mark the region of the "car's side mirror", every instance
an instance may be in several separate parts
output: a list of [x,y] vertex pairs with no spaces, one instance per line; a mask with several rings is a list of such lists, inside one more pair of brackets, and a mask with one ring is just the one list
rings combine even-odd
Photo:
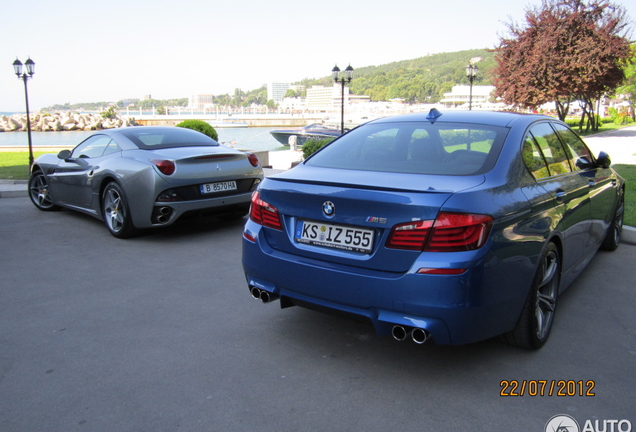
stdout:
[[585,157],[582,157],[577,159],[576,164],[577,167],[582,170],[588,169],[594,167],[594,164]]
[[65,160],[70,158],[72,153],[70,152],[72,151],[65,149],[67,150],[62,150],[58,153],[57,157],[60,159],[61,159]]
[[611,165],[611,160],[608,154],[602,151],[598,154],[600,155],[597,158],[597,167],[604,168],[609,168]]

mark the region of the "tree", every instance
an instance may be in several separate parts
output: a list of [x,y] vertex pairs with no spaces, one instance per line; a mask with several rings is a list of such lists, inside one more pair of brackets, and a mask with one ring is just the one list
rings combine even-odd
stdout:
[[298,97],[298,96],[297,92],[293,89],[288,89],[285,94],[284,97],[287,98],[294,98]]
[[625,78],[623,85],[616,89],[616,94],[625,95],[631,106],[631,116],[633,121],[636,121],[636,43],[631,46],[631,54],[625,62],[623,67]]
[[604,0],[589,0],[588,4],[582,0],[542,0],[541,6],[528,9],[525,16],[526,26],[520,26],[514,23],[507,24],[511,37],[501,39],[495,55],[496,62],[494,83],[497,95],[509,104],[526,108],[535,108],[547,102],[555,102],[559,119],[564,120],[569,111],[570,103],[578,99],[582,103],[583,115],[588,117],[588,125],[597,130],[598,124],[594,121],[593,102],[617,87],[625,77],[620,64],[629,56],[629,43],[625,35],[628,29],[628,22],[624,8]]

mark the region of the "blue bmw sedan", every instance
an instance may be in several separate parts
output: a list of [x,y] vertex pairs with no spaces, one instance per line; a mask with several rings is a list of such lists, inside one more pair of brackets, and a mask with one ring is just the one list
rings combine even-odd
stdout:
[[409,339],[417,343],[466,344],[497,336],[511,344],[535,350],[547,341],[554,320],[559,296],[581,272],[599,249],[616,250],[622,230],[625,182],[611,167],[608,154],[592,155],[583,141],[562,122],[546,116],[496,112],[441,112],[433,108],[430,113],[405,115],[374,120],[346,133],[291,170],[266,178],[253,194],[249,218],[243,232],[243,267],[251,295],[266,303],[279,299],[281,307],[300,306],[348,315],[371,322],[378,334],[391,334],[397,340]]

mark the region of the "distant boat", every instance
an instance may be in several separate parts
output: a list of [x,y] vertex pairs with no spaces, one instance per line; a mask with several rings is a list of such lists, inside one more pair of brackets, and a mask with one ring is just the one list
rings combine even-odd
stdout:
[[222,121],[218,122],[212,121],[208,121],[208,122],[212,127],[217,128],[240,128],[247,127],[250,125],[246,122]]
[[324,139],[335,138],[341,135],[340,130],[330,128],[320,124],[315,123],[299,128],[279,129],[270,131],[270,133],[280,144],[289,145],[289,139],[292,135],[297,137],[296,144],[300,146],[310,139]]

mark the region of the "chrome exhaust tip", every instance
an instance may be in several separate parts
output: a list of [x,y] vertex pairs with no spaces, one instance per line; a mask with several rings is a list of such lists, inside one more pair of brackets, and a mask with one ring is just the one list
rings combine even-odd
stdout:
[[429,336],[427,331],[423,329],[419,328],[415,328],[411,333],[411,337],[413,341],[417,344],[423,344],[427,341]]
[[404,327],[399,325],[395,325],[392,329],[392,335],[395,340],[400,341],[404,341],[407,337],[409,333],[409,331]]
[[250,292],[253,298],[257,300],[260,300],[261,298],[261,291],[259,288],[255,287],[250,287]]
[[261,290],[260,295],[260,299],[264,304],[269,303],[278,299],[279,298],[276,294],[263,290]]

